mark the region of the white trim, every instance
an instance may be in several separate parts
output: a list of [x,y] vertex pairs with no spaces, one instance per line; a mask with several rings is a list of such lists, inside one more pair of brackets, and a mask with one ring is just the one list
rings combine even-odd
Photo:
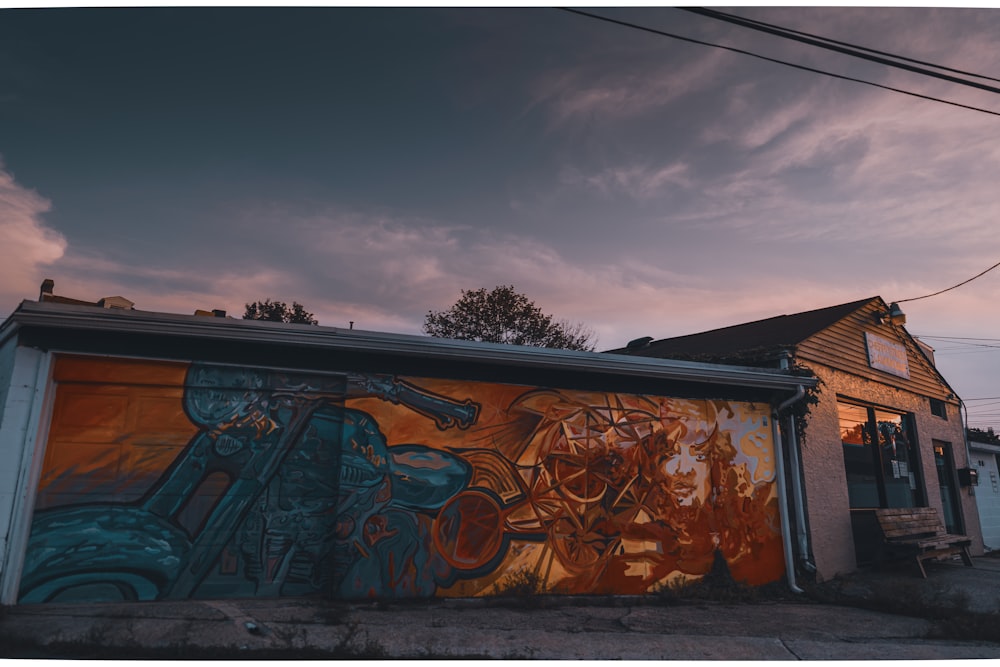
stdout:
[[0,599],[0,604],[16,604],[25,550],[29,536],[37,487],[43,463],[54,392],[50,390],[51,380],[52,354],[24,347],[15,347],[14,365],[0,428],[0,472],[3,488],[11,489],[11,493],[0,496]]
[[971,450],[982,451],[1000,454],[1000,445],[978,442],[970,440],[968,444]]

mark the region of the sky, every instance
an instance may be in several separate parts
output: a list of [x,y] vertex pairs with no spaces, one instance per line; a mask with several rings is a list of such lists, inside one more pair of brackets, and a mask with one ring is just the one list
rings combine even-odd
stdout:
[[[190,7],[8,9],[0,9],[0,318],[38,295],[40,282],[50,277],[61,296],[90,300],[120,294],[143,310],[182,313],[218,308],[240,317],[246,303],[267,298],[302,303],[323,325],[419,335],[427,311],[447,309],[466,290],[510,284],[558,320],[583,324],[595,333],[597,349],[612,349],[641,336],[665,338],[877,296],[889,302],[920,297],[956,285],[1000,261],[996,219],[1000,210],[1000,117],[588,18],[554,8]],[[1000,8],[737,7],[722,11],[978,74],[1000,73]],[[935,348],[939,370],[967,404],[970,426],[1000,428],[1000,269],[938,296],[901,303],[909,331]],[[819,49],[669,7],[586,7],[587,12],[1000,113],[995,94]]]

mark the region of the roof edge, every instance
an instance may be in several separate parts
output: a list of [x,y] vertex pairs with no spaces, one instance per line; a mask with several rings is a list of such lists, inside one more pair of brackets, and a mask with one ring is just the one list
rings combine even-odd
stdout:
[[329,327],[163,313],[135,310],[111,310],[94,307],[24,301],[0,328],[0,343],[24,328],[31,327],[99,332],[121,332],[138,335],[147,334],[205,340],[229,340],[266,345],[289,344],[308,348],[345,349],[447,360],[463,360],[561,370],[582,370],[595,373],[791,391],[800,386],[813,387],[818,381],[814,378],[795,376],[780,370],[558,349],[499,344]]

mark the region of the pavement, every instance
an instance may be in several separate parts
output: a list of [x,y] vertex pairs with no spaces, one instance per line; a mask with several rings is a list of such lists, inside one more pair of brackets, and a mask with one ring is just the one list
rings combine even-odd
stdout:
[[[0,658],[101,659],[110,657],[140,659],[394,659],[695,660],[936,660],[1000,659],[1000,558],[981,557],[969,569],[959,562],[929,563],[927,580],[908,570],[886,572],[862,571],[809,589],[806,595],[786,593],[743,602],[645,597],[571,598],[550,596],[492,599],[441,599],[405,602],[350,602],[307,599],[161,601],[128,603],[19,605],[0,610]],[[989,642],[967,628],[988,627]],[[897,614],[871,608],[893,609]]]

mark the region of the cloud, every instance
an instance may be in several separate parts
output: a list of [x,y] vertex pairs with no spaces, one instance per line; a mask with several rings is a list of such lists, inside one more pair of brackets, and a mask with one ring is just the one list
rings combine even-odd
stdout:
[[24,298],[37,298],[38,289],[47,267],[61,258],[66,250],[67,242],[63,235],[46,224],[43,217],[51,208],[51,203],[39,194],[17,183],[13,175],[0,162],[0,301],[6,311],[10,311]]
[[578,169],[567,169],[563,171],[561,179],[564,184],[588,188],[594,188],[604,196],[623,194],[635,199],[643,200],[657,197],[674,188],[690,188],[693,184],[688,174],[689,166],[681,162],[674,162],[663,166],[652,166],[644,164],[635,164],[610,167],[596,173],[585,175]]
[[651,65],[649,59],[618,63],[610,69],[602,54],[592,64],[550,71],[540,76],[532,85],[532,98],[529,108],[539,106],[549,113],[554,127],[569,123],[609,122],[635,118],[663,108],[695,92],[708,89],[717,84],[717,76],[726,69],[725,53],[717,50],[690,55],[685,60],[664,64],[658,61]]
[[981,175],[1000,170],[1000,149],[993,140],[996,118],[890,93],[836,83],[817,86],[778,101],[761,99],[748,87],[741,102],[702,134],[717,153],[711,169],[696,172],[703,196],[697,207],[677,215],[676,219],[703,222],[730,229],[758,228],[775,239],[904,244],[914,246],[931,240],[957,251],[972,238],[985,242],[993,234],[988,221],[1000,213],[993,182]]
[[[828,281],[802,276],[792,280],[782,279],[779,290],[772,275],[745,271],[742,266],[722,261],[706,250],[704,271],[688,273],[672,268],[667,258],[658,263],[641,247],[631,254],[609,249],[606,257],[582,261],[563,244],[542,242],[533,237],[462,225],[331,210],[304,216],[287,215],[279,220],[290,239],[300,239],[296,264],[282,276],[293,283],[289,292],[316,314],[324,325],[345,326],[350,319],[358,329],[419,333],[426,311],[446,309],[460,297],[461,290],[510,284],[558,319],[581,323],[597,332],[600,349],[616,347],[635,337],[681,335],[699,330],[861,298],[850,283],[832,286]],[[246,289],[234,278],[231,289]]]

